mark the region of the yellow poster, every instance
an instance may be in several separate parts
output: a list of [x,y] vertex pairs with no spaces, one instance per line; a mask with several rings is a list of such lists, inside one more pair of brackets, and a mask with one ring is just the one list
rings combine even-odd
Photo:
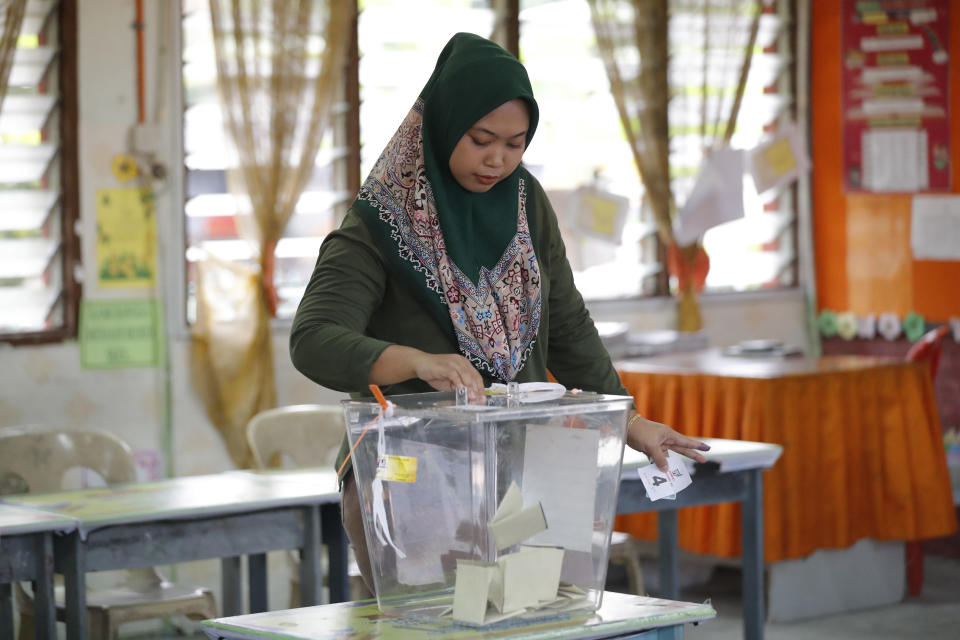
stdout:
[[98,284],[100,288],[151,288],[155,285],[156,265],[156,245],[157,237],[154,198],[152,190],[139,188],[122,188],[118,189],[98,189],[97,194],[97,262]]

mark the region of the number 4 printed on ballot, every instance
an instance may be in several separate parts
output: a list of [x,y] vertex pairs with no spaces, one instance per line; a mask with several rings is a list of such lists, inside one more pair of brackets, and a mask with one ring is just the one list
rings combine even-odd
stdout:
[[684,463],[678,455],[668,455],[667,459],[669,471],[665,473],[657,468],[653,463],[640,468],[638,472],[650,500],[654,501],[665,498],[670,499],[675,499],[676,494],[691,484],[692,480]]

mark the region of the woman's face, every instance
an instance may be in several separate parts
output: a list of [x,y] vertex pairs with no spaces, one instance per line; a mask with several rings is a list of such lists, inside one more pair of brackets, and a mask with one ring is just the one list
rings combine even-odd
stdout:
[[459,141],[450,156],[449,167],[454,177],[463,188],[471,192],[480,193],[488,191],[498,182],[512,173],[520,163],[526,144],[526,136],[529,125],[529,117],[526,105],[521,99],[515,99],[501,105],[476,122]]

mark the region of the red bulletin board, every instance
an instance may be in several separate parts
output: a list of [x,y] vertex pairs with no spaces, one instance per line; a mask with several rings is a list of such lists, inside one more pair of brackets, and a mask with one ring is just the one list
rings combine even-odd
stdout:
[[949,191],[951,185],[949,111],[949,0],[843,0],[843,71],[842,76],[844,179],[847,190],[881,192]]

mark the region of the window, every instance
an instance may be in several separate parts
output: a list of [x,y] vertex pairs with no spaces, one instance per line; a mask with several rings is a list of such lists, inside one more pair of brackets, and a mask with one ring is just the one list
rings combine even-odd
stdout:
[[73,226],[77,216],[76,107],[76,9],[75,0],[31,0],[27,4],[10,73],[7,93],[0,109],[0,340],[18,343],[48,341],[75,335],[79,288],[73,277],[79,261],[79,249]]
[[[437,54],[451,34],[462,29],[486,34],[492,30],[492,10],[467,0],[439,0],[415,13],[396,1],[370,0],[359,2],[358,53],[348,56],[343,100],[334,107],[334,126],[321,148],[313,176],[277,246],[275,281],[280,299],[277,318],[292,318],[313,268],[324,236],[338,225],[359,184],[348,188],[351,169],[365,176],[417,96],[435,64]],[[252,264],[252,250],[234,216],[236,210],[234,198],[228,192],[225,170],[228,160],[216,84],[216,70],[208,0],[184,0],[182,21],[184,106],[185,195],[188,322],[195,318],[195,264],[208,252],[224,260]],[[359,73],[363,106],[357,114],[350,98],[350,81]],[[359,118],[363,139],[351,142],[349,131],[354,118]],[[360,168],[349,167],[349,161],[359,155]],[[423,29],[423,15],[429,15],[430,29]]]
[[360,3],[361,9],[358,26],[360,93],[361,176],[366,176],[412,106],[435,66],[438,54],[451,36],[461,30],[489,36],[493,29],[493,12],[488,3],[465,0],[428,0],[418,2],[418,11],[410,11],[407,3],[394,0],[365,0]]
[[523,0],[520,13],[520,54],[531,78],[540,108],[541,122],[523,161],[545,188],[557,215],[577,286],[587,300],[635,297],[662,293],[656,229],[650,213],[641,209],[642,185],[611,94],[603,62],[598,51],[587,0]]
[[[216,65],[208,0],[184,0],[182,19],[184,110],[185,193],[187,284],[187,317],[190,322],[195,318],[196,263],[209,253],[223,260],[253,265],[254,260],[253,245],[244,237],[243,218],[236,218],[237,202],[228,190],[226,174],[229,158],[217,90]],[[276,249],[275,283],[279,299],[277,318],[292,318],[315,263],[320,244],[327,233],[336,227],[352,196],[347,187],[347,151],[346,132],[350,108],[345,98],[333,106],[333,130],[328,132],[317,155],[313,175],[303,193]]]
[[[667,279],[652,214],[642,206],[643,188],[622,129],[596,43],[587,0],[421,0],[413,12],[406,0],[359,0],[355,51],[348,58],[342,103],[337,104],[335,126],[318,155],[315,172],[277,249],[276,283],[281,298],[277,316],[288,319],[294,313],[325,234],[336,227],[359,186],[429,77],[441,48],[456,31],[520,33],[520,58],[528,68],[541,108],[540,128],[523,161],[544,185],[557,212],[578,287],[588,300],[667,294]],[[225,144],[218,99],[208,0],[183,0],[184,135],[186,172],[187,316],[191,320],[196,261],[207,252],[228,260],[250,262],[251,248],[234,218],[235,204],[227,189]],[[705,240],[712,264],[707,286],[713,290],[735,290],[795,284],[794,201],[789,191],[769,203],[748,192],[746,218],[708,231]],[[749,82],[733,145],[749,149],[793,113],[792,0],[768,0]],[[671,0],[672,80],[678,97],[672,107],[674,190],[680,203],[690,189],[700,162],[702,142],[686,128],[682,114],[700,99],[684,71],[702,59],[702,49],[688,46],[691,32],[704,29],[695,10],[707,0]],[[710,92],[730,89],[711,86]]]
[[[715,109],[717,102],[731,102],[739,79],[739,61],[737,56],[725,56],[745,44],[747,38],[730,38],[729,33],[747,34],[753,3],[722,2],[711,8],[708,27],[710,71],[704,84],[705,17],[703,0],[671,0],[669,37],[671,56],[670,80],[673,96],[670,107],[672,186],[676,202],[683,204],[692,189],[706,144],[699,128],[701,108]],[[744,176],[744,217],[712,228],[704,234],[703,243],[711,262],[705,289],[713,291],[737,291],[795,285],[797,281],[797,255],[795,237],[796,208],[792,190],[787,190],[770,199],[760,199],[750,177]],[[795,119],[793,18],[794,2],[790,0],[766,0],[761,18],[745,90],[730,147],[749,150],[776,131],[781,124]]]
[[[666,293],[666,279],[660,260],[655,224],[642,205],[643,187],[622,129],[598,49],[587,0],[522,0],[520,16],[520,51],[542,105],[541,126],[525,159],[544,184],[557,211],[578,287],[588,301]],[[747,35],[754,3],[731,0],[669,0],[671,184],[675,201],[682,206],[692,189],[712,133],[700,131],[701,108],[731,103],[739,78],[739,61],[734,52],[745,44]],[[770,200],[760,200],[750,179],[744,178],[744,218],[708,230],[703,241],[712,262],[706,285],[712,292],[796,285],[795,206],[791,189]],[[731,146],[749,151],[780,125],[795,117],[794,100],[793,0],[766,0],[744,95]],[[590,199],[599,193],[612,205],[618,197],[626,200],[618,217],[605,219],[591,211]],[[704,90],[703,73],[705,54],[711,69]],[[709,15],[709,41],[703,36]],[[627,2],[624,15],[632,15]]]

